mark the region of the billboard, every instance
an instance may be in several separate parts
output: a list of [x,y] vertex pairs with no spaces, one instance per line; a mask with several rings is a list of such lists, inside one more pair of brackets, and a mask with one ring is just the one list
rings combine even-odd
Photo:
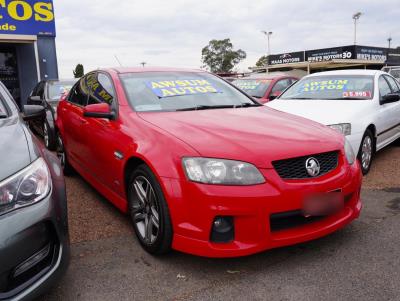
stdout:
[[306,60],[309,62],[318,62],[329,61],[335,59],[354,59],[354,46],[345,46],[343,47],[339,47],[329,48],[314,50],[306,51]]
[[0,0],[0,34],[29,35],[52,36],[56,36],[53,0]]
[[281,54],[275,55],[270,55],[269,58],[269,65],[277,65],[282,64],[293,63],[304,62],[304,51],[299,51],[301,52],[294,52]]

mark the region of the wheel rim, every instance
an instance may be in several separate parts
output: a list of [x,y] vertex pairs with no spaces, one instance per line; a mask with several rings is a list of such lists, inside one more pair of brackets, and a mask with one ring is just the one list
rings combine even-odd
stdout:
[[57,156],[59,159],[63,168],[65,167],[65,162],[66,160],[65,153],[62,140],[60,136],[58,134],[57,141]]
[[131,216],[136,227],[138,233],[143,241],[147,244],[152,244],[157,238],[159,234],[160,225],[159,220],[159,214],[157,198],[153,188],[149,181],[143,176],[137,176],[133,182],[133,189],[136,196],[132,201]]
[[363,141],[362,146],[361,161],[363,169],[366,170],[369,168],[371,162],[373,149],[372,140],[370,136],[366,136]]
[[49,145],[49,137],[48,128],[46,123],[44,123],[44,136],[45,146],[48,147]]

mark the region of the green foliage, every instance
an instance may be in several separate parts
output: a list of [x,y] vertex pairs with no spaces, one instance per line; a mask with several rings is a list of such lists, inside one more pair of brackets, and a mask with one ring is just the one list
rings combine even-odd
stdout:
[[256,64],[256,67],[264,67],[266,66],[268,61],[267,58],[268,58],[267,55],[263,55],[265,56],[260,57]]
[[210,71],[215,73],[220,72],[231,72],[236,65],[241,61],[246,58],[246,54],[242,49],[237,50],[233,50],[233,45],[229,38],[228,39],[218,40],[211,40],[207,46],[202,49],[202,60],[203,66],[208,68]]
[[73,72],[75,78],[80,78],[84,76],[84,68],[82,64],[77,64],[77,66],[76,66],[74,71]]

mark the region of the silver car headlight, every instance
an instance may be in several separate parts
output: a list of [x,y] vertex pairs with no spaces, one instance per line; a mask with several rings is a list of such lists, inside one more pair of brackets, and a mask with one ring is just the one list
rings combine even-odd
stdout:
[[43,158],[39,158],[30,165],[12,176],[0,182],[0,214],[38,202],[47,196],[51,188],[51,179],[49,170]]
[[339,124],[329,125],[327,126],[338,131],[344,135],[345,136],[351,135],[351,124],[349,123],[341,123],[343,124]]
[[346,158],[349,164],[351,165],[355,162],[356,158],[355,154],[354,153],[353,149],[349,141],[345,138],[345,143],[344,147]]
[[265,179],[258,169],[253,165],[245,162],[221,159],[194,157],[191,158],[184,158],[183,163],[184,169],[188,179],[191,181],[207,184],[232,185],[253,185],[265,183]]

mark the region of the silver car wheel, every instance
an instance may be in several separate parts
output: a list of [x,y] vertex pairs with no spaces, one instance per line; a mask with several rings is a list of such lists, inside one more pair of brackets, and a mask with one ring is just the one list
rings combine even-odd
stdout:
[[361,156],[361,163],[364,170],[368,170],[369,167],[371,162],[373,151],[373,144],[372,140],[370,136],[365,136],[362,143]]
[[48,149],[49,145],[49,130],[46,122],[45,122],[43,127],[44,135],[44,139],[45,145]]
[[152,186],[148,180],[143,176],[137,176],[133,182],[133,188],[137,196],[132,201],[131,215],[136,226],[138,232],[142,239],[146,244],[150,244],[154,243],[157,238],[159,234],[160,227],[159,214],[158,206],[157,197]]

